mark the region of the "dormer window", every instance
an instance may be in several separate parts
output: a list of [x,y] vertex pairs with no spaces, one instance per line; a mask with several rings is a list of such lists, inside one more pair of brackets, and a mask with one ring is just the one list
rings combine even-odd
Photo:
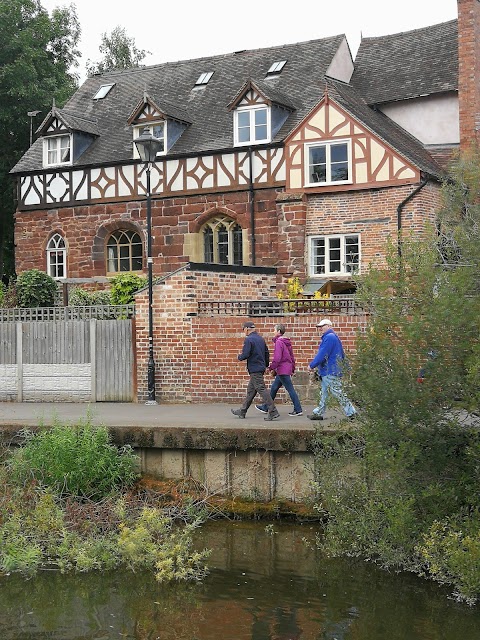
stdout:
[[[161,142],[161,146],[159,151],[156,156],[165,154],[166,124],[165,120],[160,122],[150,123],[146,125],[144,124],[134,127],[133,131],[133,135],[134,139],[138,138],[141,134],[147,131]],[[137,149],[134,143],[134,157],[137,158],[139,157]]]
[[271,132],[270,125],[270,107],[262,106],[255,107],[239,108],[234,112],[235,122],[235,145],[241,145],[256,144],[270,141]]
[[66,165],[71,164],[71,142],[72,138],[70,134],[65,135],[45,137],[44,144],[43,150],[44,154],[44,166]]

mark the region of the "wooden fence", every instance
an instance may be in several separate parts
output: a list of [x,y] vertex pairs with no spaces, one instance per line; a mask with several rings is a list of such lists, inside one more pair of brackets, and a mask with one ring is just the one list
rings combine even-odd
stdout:
[[130,402],[135,400],[136,387],[135,382],[133,320],[129,318],[104,320],[94,318],[86,320],[46,320],[0,321],[0,401],[39,402],[81,402],[112,401]]

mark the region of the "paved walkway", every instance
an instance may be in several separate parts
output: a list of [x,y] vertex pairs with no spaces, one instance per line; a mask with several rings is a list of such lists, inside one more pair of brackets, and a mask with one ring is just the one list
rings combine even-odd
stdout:
[[295,417],[287,416],[292,405],[277,405],[281,417],[273,421],[264,421],[265,416],[252,406],[244,420],[231,415],[231,409],[238,406],[230,404],[165,404],[149,405],[132,403],[30,403],[0,402],[0,426],[32,427],[51,424],[56,421],[71,423],[89,417],[94,424],[116,427],[188,427],[206,429],[253,428],[312,430],[317,426],[328,427],[337,423],[343,417],[339,411],[328,411],[324,422],[312,422],[305,416],[312,411],[313,406],[305,407],[303,416]]

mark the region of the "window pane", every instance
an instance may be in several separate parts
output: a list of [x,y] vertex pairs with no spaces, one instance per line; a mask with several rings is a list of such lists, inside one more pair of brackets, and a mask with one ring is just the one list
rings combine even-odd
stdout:
[[266,125],[262,125],[260,126],[256,126],[255,129],[255,140],[266,140],[267,138],[267,127]]
[[348,148],[347,144],[337,144],[335,145],[331,145],[330,149],[331,169],[331,182],[345,181],[349,179],[348,170]]
[[309,148],[309,181],[312,183],[317,183],[326,182],[326,153],[325,146],[321,146],[317,147]]
[[250,129],[248,128],[239,128],[238,133],[238,138],[239,142],[248,142],[250,139]]
[[238,112],[238,123],[239,127],[245,127],[245,126],[249,127],[250,125],[250,112],[246,111],[242,111]]
[[312,241],[312,254],[313,262],[312,266],[314,274],[321,274],[325,273],[325,238],[317,238]]
[[116,247],[109,246],[107,250],[107,258],[108,266],[107,268],[108,272],[116,272],[117,270],[117,266],[116,257],[117,259]]
[[259,109],[254,111],[255,117],[255,125],[266,125],[267,123],[267,110],[265,109]]
[[213,230],[209,227],[204,228],[204,261],[207,263],[214,263],[213,248]]
[[345,181],[349,179],[348,172],[348,163],[341,163],[336,165],[332,165],[331,170],[331,182]]
[[341,252],[340,245],[341,243],[340,238],[330,238],[329,245],[329,272],[337,272],[341,271]]
[[220,264],[228,264],[228,233],[224,225],[220,225],[217,230],[218,244],[218,260]]
[[133,257],[132,260],[132,271],[141,271],[142,269],[142,257]]
[[320,146],[318,147],[311,147],[309,151],[310,153],[310,163],[313,164],[326,163],[326,151],[325,146]]
[[239,225],[235,225],[233,232],[233,264],[238,265],[243,265],[243,251],[242,234],[242,230]]
[[132,249],[131,254],[132,252],[132,257],[142,257],[142,253],[143,253],[141,244],[132,244],[131,250]]
[[345,236],[345,270],[350,273],[357,273],[359,264],[359,250],[358,235],[352,236]]
[[343,162],[348,160],[347,153],[347,144],[335,144],[330,146],[331,154],[331,162]]

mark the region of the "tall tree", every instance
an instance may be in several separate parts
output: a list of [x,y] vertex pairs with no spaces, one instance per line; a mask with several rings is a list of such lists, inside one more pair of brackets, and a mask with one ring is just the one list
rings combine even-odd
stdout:
[[29,147],[31,121],[28,112],[39,111],[39,117],[44,117],[51,107],[53,100],[60,106],[69,98],[78,85],[78,76],[71,70],[77,67],[80,53],[77,48],[80,35],[80,26],[74,5],[53,9],[51,16],[42,6],[40,0],[0,0],[0,111],[0,210],[0,278],[14,273],[13,238],[13,216],[15,209],[14,186],[9,171]]
[[133,38],[128,37],[124,28],[116,26],[108,36],[106,32],[102,34],[102,43],[99,48],[99,50],[103,57],[99,62],[91,62],[89,59],[86,64],[86,68],[88,75],[90,75],[118,69],[127,69],[133,67],[138,67],[140,63],[150,51],[138,49]]

